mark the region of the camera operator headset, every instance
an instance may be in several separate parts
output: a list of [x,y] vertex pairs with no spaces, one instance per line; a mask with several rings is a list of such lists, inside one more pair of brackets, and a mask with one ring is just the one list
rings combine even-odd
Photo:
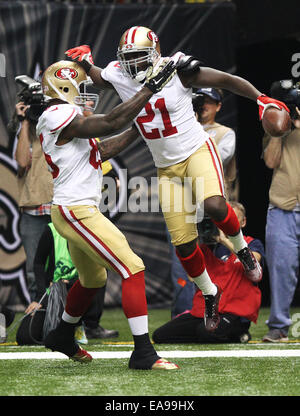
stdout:
[[273,83],[271,87],[271,97],[276,98],[281,98],[289,108],[292,121],[292,130],[282,137],[271,137],[264,134],[263,141],[263,158],[267,167],[274,170],[269,193],[269,204],[266,225],[266,257],[269,273],[271,300],[270,314],[266,323],[269,329],[268,333],[262,337],[264,342],[280,342],[288,340],[288,331],[292,321],[290,317],[290,307],[297,287],[299,267],[300,231],[300,150],[299,146],[300,140],[300,87],[299,83],[294,84],[292,80],[281,80]]
[[224,171],[225,183],[225,188],[227,200],[238,200],[238,187],[236,161],[235,155],[236,141],[236,136],[234,130],[226,126],[216,122],[215,119],[221,109],[223,100],[223,94],[222,90],[213,88],[200,88],[193,95],[193,106],[197,119],[202,125],[204,129],[216,143],[221,156]]
[[22,85],[22,89],[17,96],[18,101],[15,107],[15,112],[8,126],[10,138],[14,134],[18,139],[15,154],[15,158],[18,164],[18,178],[19,198],[18,203],[20,210],[20,233],[26,256],[26,272],[28,289],[32,301],[36,299],[36,287],[33,268],[33,262],[39,239],[43,232],[44,226],[51,221],[50,214],[50,208],[53,192],[52,176],[48,169],[39,139],[36,135],[36,124],[39,116],[45,107],[44,97],[42,91],[40,83],[25,75],[16,77],[16,82]]

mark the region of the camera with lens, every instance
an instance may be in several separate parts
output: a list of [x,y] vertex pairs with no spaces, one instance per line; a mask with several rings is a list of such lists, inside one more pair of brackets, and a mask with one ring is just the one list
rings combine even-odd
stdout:
[[209,216],[204,216],[204,217],[201,223],[198,223],[198,231],[200,242],[209,245],[213,245],[217,244],[215,237],[219,236],[219,230],[218,228],[212,221]]
[[37,122],[38,119],[46,107],[45,97],[44,96],[41,83],[31,78],[26,75],[21,75],[14,78],[16,82],[24,88],[19,92],[17,96],[19,100],[24,102],[24,104],[29,106],[25,114],[25,118],[33,122]]
[[290,115],[291,119],[295,120],[299,118],[299,116],[296,110],[296,106],[300,111],[300,84],[298,81],[295,85],[292,79],[288,79],[286,80],[282,80],[273,82],[270,89],[271,97],[284,102],[290,111]]
[[192,98],[192,103],[194,112],[200,115],[202,111],[205,99],[205,95],[202,93],[193,93]]

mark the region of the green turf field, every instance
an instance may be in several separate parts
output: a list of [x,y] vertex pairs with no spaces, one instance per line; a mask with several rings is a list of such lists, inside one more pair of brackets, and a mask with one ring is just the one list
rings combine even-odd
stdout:
[[[260,342],[267,329],[265,322],[269,309],[261,309],[258,323],[250,328],[252,340],[249,344],[233,344],[203,345],[195,344],[157,345],[156,350],[164,352],[165,357],[171,359],[180,366],[180,370],[172,372],[146,371],[134,371],[127,368],[128,356],[132,350],[131,336],[127,322],[121,309],[105,309],[101,323],[104,327],[119,330],[119,338],[104,341],[90,340],[86,348],[89,352],[114,354],[125,353],[125,358],[95,358],[91,363],[86,365],[59,358],[53,359],[49,358],[39,359],[39,354],[33,359],[1,359],[2,353],[36,352],[41,353],[50,352],[41,346],[18,346],[15,342],[15,330],[10,333],[5,344],[0,344],[0,396],[7,396],[300,396],[300,391],[300,328],[293,333],[299,335],[295,338],[290,331],[288,343],[268,344]],[[150,334],[170,318],[170,312],[166,310],[153,310],[149,309],[149,326]],[[300,313],[300,308],[292,308],[291,315]],[[186,357],[196,353],[199,357]],[[17,314],[16,320],[23,315]],[[246,353],[251,356],[239,356]]]

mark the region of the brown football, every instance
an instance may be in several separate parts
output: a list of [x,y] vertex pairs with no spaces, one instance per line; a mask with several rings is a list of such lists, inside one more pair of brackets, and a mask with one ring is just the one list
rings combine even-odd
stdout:
[[282,136],[291,129],[291,120],[289,114],[286,110],[282,109],[281,110],[274,107],[270,107],[265,110],[264,115],[262,119],[262,125],[266,133],[272,136],[277,137]]

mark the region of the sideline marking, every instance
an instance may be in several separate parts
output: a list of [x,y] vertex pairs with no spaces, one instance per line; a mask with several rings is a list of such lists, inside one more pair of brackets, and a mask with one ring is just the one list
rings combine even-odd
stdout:
[[[207,351],[158,351],[158,354],[163,357],[176,358],[208,358],[219,357],[223,358],[230,357],[235,357],[240,358],[247,357],[251,358],[270,357],[286,358],[289,357],[300,357],[300,350],[293,349],[289,350],[285,350],[241,350]],[[66,355],[58,352],[9,352],[7,353],[0,353],[0,360],[21,359],[67,359]],[[88,351],[94,359],[116,359],[129,358],[132,352],[130,351],[104,352]]]

